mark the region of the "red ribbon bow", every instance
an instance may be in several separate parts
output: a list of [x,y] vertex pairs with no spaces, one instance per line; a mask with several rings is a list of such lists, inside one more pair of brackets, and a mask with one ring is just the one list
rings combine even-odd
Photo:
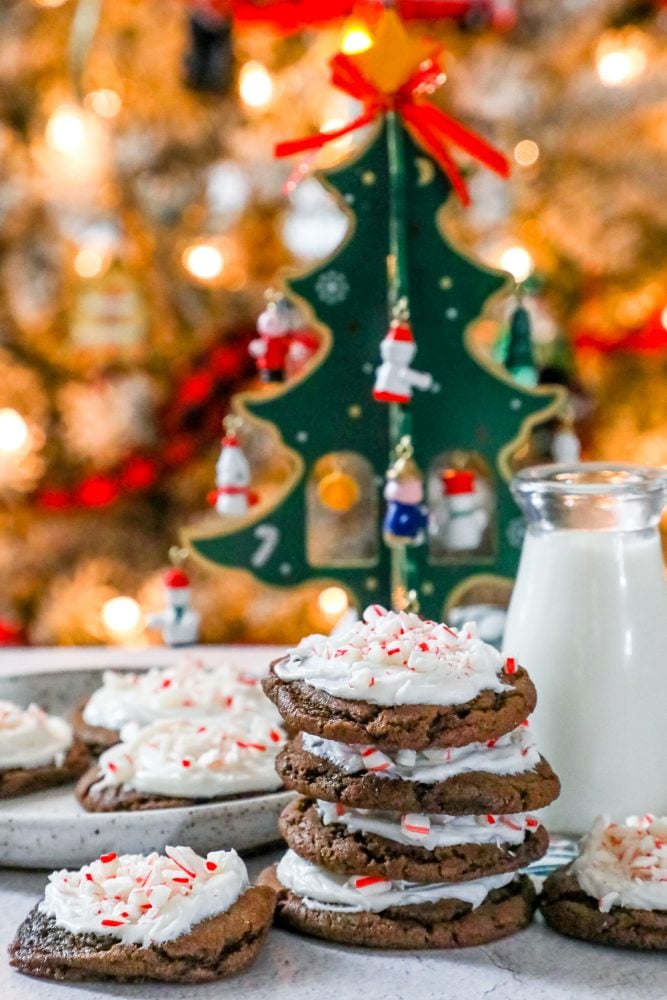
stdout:
[[285,157],[296,153],[319,149],[326,145],[373,122],[379,115],[391,110],[396,112],[423,147],[430,153],[448,177],[454,190],[463,204],[471,203],[466,183],[448,149],[449,142],[456,145],[491,170],[504,177],[509,175],[509,164],[507,158],[481,137],[441,110],[423,100],[438,85],[441,69],[436,57],[429,58],[408,81],[394,93],[385,94],[366,78],[347,55],[339,53],[331,61],[333,85],[363,103],[364,111],[355,119],[339,129],[319,133],[310,137],[279,143],[274,150],[276,157]]

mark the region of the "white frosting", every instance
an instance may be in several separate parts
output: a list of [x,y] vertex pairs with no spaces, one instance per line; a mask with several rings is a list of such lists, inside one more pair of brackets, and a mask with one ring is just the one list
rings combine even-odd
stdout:
[[355,774],[367,770],[389,779],[398,779],[429,784],[444,781],[458,774],[469,772],[483,772],[501,775],[521,773],[533,769],[541,757],[528,727],[524,724],[508,734],[485,743],[472,743],[459,748],[433,749],[421,751],[401,750],[392,756],[371,747],[348,745],[303,733],[301,739],[305,750],[333,764],[346,774]]
[[483,903],[489,892],[509,884],[514,877],[514,873],[505,873],[461,883],[420,884],[359,876],[349,878],[327,871],[300,857],[289,849],[277,866],[276,874],[281,884],[299,896],[308,908],[315,910],[354,912],[380,912],[389,907],[432,903],[445,899],[457,899],[471,904],[474,910]]
[[129,672],[104,671],[102,686],[93,693],[83,710],[83,719],[89,725],[119,730],[128,722],[147,725],[159,719],[208,716],[222,713],[238,715],[248,713],[260,713],[273,723],[279,720],[278,712],[264,694],[258,679],[242,674],[227,664],[207,665],[200,660],[187,657],[174,666],[139,673]]
[[468,623],[459,630],[431,621],[424,621],[413,613],[387,611],[376,604],[364,611],[364,621],[353,624],[346,632],[332,636],[312,635],[306,638],[274,668],[278,677],[285,681],[303,681],[334,696],[388,706],[412,704],[455,705],[470,701],[486,689],[501,693],[509,687],[499,679],[505,662],[499,652],[478,637],[476,624]]
[[61,766],[73,741],[72,728],[65,720],[59,717],[48,715],[40,708],[32,703],[25,711],[10,701],[0,700],[0,769],[5,770],[16,768],[27,769],[50,765]]
[[147,945],[174,940],[208,917],[225,912],[245,892],[249,885],[246,867],[235,851],[210,852],[204,860],[188,847],[166,847],[166,855],[106,855],[77,871],[59,870],[50,875],[40,910],[53,918],[58,926],[75,934],[92,933],[111,936],[127,944]]
[[528,831],[535,830],[540,824],[537,818],[529,814],[461,816],[408,814],[343,807],[339,804],[318,800],[317,806],[322,822],[326,825],[337,824],[345,827],[349,833],[359,832],[376,834],[390,841],[407,846],[419,846],[428,850],[466,844],[487,844],[501,846],[522,844]]
[[285,744],[285,734],[280,726],[268,726],[263,716],[248,716],[243,719],[220,717],[205,719],[161,720],[145,728],[130,724],[123,728],[120,742],[101,755],[99,763],[102,779],[93,787],[123,786],[141,793],[197,799],[209,799],[229,795],[275,790],[282,784],[275,770],[275,757]]
[[614,906],[646,910],[667,910],[667,817],[656,818],[648,815],[640,818],[634,817],[626,820],[626,825],[610,823],[608,817],[599,816],[589,835],[583,839],[580,855],[572,866],[582,891],[597,899],[600,912],[608,912]]

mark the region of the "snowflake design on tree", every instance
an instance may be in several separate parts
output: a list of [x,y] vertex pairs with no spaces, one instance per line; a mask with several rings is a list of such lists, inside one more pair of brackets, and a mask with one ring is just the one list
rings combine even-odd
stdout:
[[318,297],[325,305],[335,305],[343,302],[347,299],[350,289],[349,282],[345,275],[338,271],[333,270],[329,270],[322,273],[318,278],[315,285],[315,290]]

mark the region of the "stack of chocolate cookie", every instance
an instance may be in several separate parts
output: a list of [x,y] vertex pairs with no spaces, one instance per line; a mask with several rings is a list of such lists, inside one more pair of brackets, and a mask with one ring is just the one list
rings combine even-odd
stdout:
[[277,770],[285,786],[302,793],[283,813],[279,827],[290,849],[277,865],[263,873],[261,881],[278,891],[277,919],[287,927],[332,941],[383,948],[442,948],[479,944],[510,934],[531,922],[535,903],[532,882],[517,871],[545,854],[548,834],[531,811],[547,805],[559,794],[559,781],[535,747],[526,720],[536,705],[536,692],[526,672],[478,638],[473,624],[458,631],[406,612],[392,613],[374,604],[345,635],[311,636],[273,665],[263,688],[279,709],[289,732],[299,732],[277,758]]

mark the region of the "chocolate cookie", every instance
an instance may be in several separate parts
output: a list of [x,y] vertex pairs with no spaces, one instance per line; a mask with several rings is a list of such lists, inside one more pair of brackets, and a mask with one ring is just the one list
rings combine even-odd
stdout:
[[663,911],[614,907],[607,913],[600,912],[597,900],[584,893],[570,867],[568,866],[553,873],[545,881],[540,902],[540,908],[548,925],[560,933],[587,941],[618,947],[645,950],[667,950],[667,912]]
[[380,775],[369,771],[349,775],[328,761],[305,751],[300,735],[277,756],[276,769],[285,786],[311,798],[318,798],[357,808],[388,810],[401,812],[444,813],[451,815],[505,814],[532,811],[546,806],[558,796],[561,783],[543,757],[534,769],[513,775],[498,775],[479,771],[460,774],[443,781],[430,784],[414,782]]
[[15,796],[27,794],[47,788],[64,784],[74,781],[89,767],[90,759],[86,746],[79,740],[75,738],[61,766],[54,763],[38,767],[19,769],[0,770],[0,798],[9,798]]
[[35,907],[21,925],[9,950],[10,964],[21,972],[38,977],[74,981],[93,979],[110,979],[122,981],[151,980],[191,984],[207,982],[243,970],[255,960],[272,920],[275,902],[275,892],[266,886],[249,888],[226,912],[204,920],[176,939],[147,947],[123,944],[113,937],[94,934],[73,934],[58,927],[53,918],[42,913]]
[[548,835],[544,827],[529,831],[523,843],[518,845],[462,844],[428,850],[417,845],[406,846],[372,833],[357,831],[352,833],[340,824],[324,824],[313,800],[301,798],[286,806],[279,820],[279,830],[290,848],[302,857],[336,873],[352,876],[360,872],[389,879],[423,883],[460,882],[517,870],[542,857],[548,848]]
[[526,671],[520,667],[512,676],[502,672],[500,679],[509,686],[509,690],[498,693],[487,689],[465,704],[448,706],[424,705],[381,706],[367,702],[335,697],[302,681],[283,682],[274,672],[278,660],[271,665],[271,674],[262,682],[265,693],[275,704],[290,728],[348,744],[372,744],[382,750],[390,751],[400,748],[417,750],[440,747],[457,747],[501,736],[515,729],[534,710],[536,703],[535,689]]
[[278,892],[276,911],[277,923],[289,929],[337,943],[386,949],[439,949],[473,946],[490,942],[518,931],[531,922],[535,904],[535,893],[530,879],[522,875],[506,887],[490,892],[483,904],[474,910],[469,903],[456,900],[444,900],[428,904],[392,907],[378,913],[311,909],[297,896],[280,884],[273,866],[264,870],[258,880],[260,885],[267,885]]
[[87,723],[82,715],[89,698],[84,698],[72,713],[71,722],[75,735],[86,744],[93,755],[98,756],[106,750],[120,741],[120,735],[118,731],[99,726],[92,726]]
[[[89,812],[139,811],[192,806],[198,804],[235,800],[255,795],[272,794],[266,791],[239,793],[215,798],[199,799],[144,793],[127,788],[121,785],[98,788],[93,787],[103,776],[95,764],[93,765],[82,776],[75,787],[75,795],[82,806]],[[280,787],[272,791],[279,792]]]

